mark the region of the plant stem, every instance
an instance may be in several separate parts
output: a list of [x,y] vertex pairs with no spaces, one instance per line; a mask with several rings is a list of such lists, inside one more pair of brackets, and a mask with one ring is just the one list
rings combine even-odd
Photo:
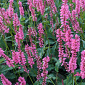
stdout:
[[74,73],[72,73],[72,85],[74,85]]

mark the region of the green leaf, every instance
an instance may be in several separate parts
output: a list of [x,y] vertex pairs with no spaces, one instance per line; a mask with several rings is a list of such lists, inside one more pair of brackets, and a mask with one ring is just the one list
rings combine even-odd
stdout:
[[61,64],[60,65],[60,60],[57,60],[56,64],[55,62],[55,71],[58,72],[59,67]]
[[83,44],[83,48],[85,48],[85,41],[83,40],[82,39]]
[[1,59],[0,60],[0,64],[6,59],[3,58]]
[[6,65],[2,65],[2,68],[1,73],[4,72],[8,71],[13,69],[13,67],[9,67]]

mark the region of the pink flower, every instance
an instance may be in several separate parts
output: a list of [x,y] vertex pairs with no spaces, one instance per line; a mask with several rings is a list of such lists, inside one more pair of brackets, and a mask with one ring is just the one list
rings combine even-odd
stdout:
[[74,71],[77,67],[76,61],[77,63],[77,58],[75,57],[71,57],[69,63],[69,70],[67,70],[72,72],[70,73],[74,73]]
[[24,10],[22,6],[22,2],[20,0],[18,3],[19,5],[20,15],[24,16]]
[[19,26],[20,22],[18,18],[18,17],[17,13],[14,13],[13,25],[14,27],[15,33],[17,30],[17,26]]
[[79,25],[79,23],[76,18],[76,10],[73,10],[72,13],[73,21],[72,19],[72,24],[74,31],[77,31],[75,32],[81,31],[82,33],[82,30]]
[[36,18],[35,10],[31,7],[34,7],[32,3],[32,1],[28,0],[27,4],[29,5],[29,9],[31,12],[31,16],[32,14],[33,21],[37,21],[37,16]]
[[81,70],[79,74],[78,72],[73,76],[81,76],[82,80],[83,79],[85,78],[85,51],[84,49],[81,53],[81,57],[80,70]]
[[31,69],[34,63],[33,59],[30,52],[30,48],[27,44],[25,47],[25,50],[28,55],[28,63],[29,63],[31,67]]
[[37,66],[38,69],[37,74],[37,81],[40,81],[38,80],[42,77],[41,76],[40,72],[42,68],[41,69],[42,65],[41,60],[40,61],[40,56],[36,58]]
[[10,58],[4,54],[4,52],[0,47],[0,58],[2,56],[4,59],[5,57],[6,63],[10,68],[11,66],[14,67],[13,62],[14,64],[13,60],[10,59],[12,58]]
[[15,85],[19,85],[19,83],[17,81]]
[[81,72],[80,72],[82,80],[83,79],[85,78],[85,51],[84,49],[81,53],[81,59],[80,68]]
[[2,48],[0,48],[0,57],[4,54],[4,50],[3,52]]
[[18,80],[20,83],[20,85],[26,85],[26,82],[23,76],[22,78],[21,75],[18,79]]
[[76,39],[72,39],[71,45],[71,49],[72,57],[70,58],[69,65],[69,72],[70,70],[73,74],[74,72],[74,71],[77,67],[77,63],[76,65],[77,59],[77,52],[79,51],[80,45],[80,39],[78,35],[76,33],[75,38]]
[[5,9],[3,7],[1,10],[1,14],[4,18],[6,21],[4,21],[6,25],[8,22],[10,24],[9,12],[7,8],[5,12]]
[[0,76],[1,78],[1,82],[2,80],[3,85],[12,85],[12,84],[2,73]]
[[38,26],[38,31],[39,29],[38,33],[39,31],[39,40],[38,38],[39,42],[40,47],[43,47],[43,40],[42,36],[44,33],[43,26],[41,22]]
[[25,65],[26,63],[26,59],[23,52],[20,51],[20,63],[21,65]]
[[[4,25],[3,19],[0,15],[0,31],[4,36],[4,33],[9,33],[9,28],[6,28],[8,27]],[[2,16],[3,16],[3,15],[2,14]]]
[[47,56],[48,57],[43,58],[43,67],[42,65],[43,72],[41,74],[42,78],[43,76],[43,81],[42,85],[46,85],[46,82],[48,71],[45,69],[48,68],[48,63],[50,60],[51,59]]
[[36,7],[37,7],[37,11],[40,11],[42,15],[44,15],[45,9],[44,5],[43,4],[43,0],[37,0]]
[[36,30],[32,28],[28,28],[28,34],[26,35],[29,35],[29,41],[30,39],[31,46],[33,46],[33,42],[31,41],[33,41],[32,37],[35,37],[37,40],[37,34]]
[[13,5],[13,0],[8,1],[10,2],[9,7],[8,11],[9,9],[9,17],[12,19],[14,13],[13,10],[12,3]]
[[58,56],[61,64],[62,61],[62,66],[65,62],[65,59],[67,59],[63,57],[65,57],[64,51],[63,48],[64,50],[62,43],[63,38],[64,40],[63,33],[61,30],[62,29],[57,29],[56,32],[56,36],[59,46],[58,48],[59,54]]
[[79,17],[80,11],[80,0],[76,0],[76,6],[75,10]]
[[54,14],[57,12],[57,8],[56,8],[54,0],[46,0],[48,5],[50,5],[51,8]]
[[63,2],[63,3],[60,10],[60,14],[61,24],[61,29],[63,27],[64,28],[64,32],[66,32],[67,29],[70,28],[68,24],[67,18],[68,20],[69,16],[70,14],[71,16],[69,9],[69,7],[67,3],[67,0],[62,0]]
[[15,61],[15,65],[16,64],[20,63],[20,53],[18,52],[13,51],[12,54],[13,61]]
[[70,29],[68,29],[65,34],[66,42],[66,46],[67,44],[70,49],[71,49],[71,45],[72,37],[73,37],[72,33]]
[[80,0],[80,5],[82,8],[84,12],[85,10],[85,0]]
[[73,0],[71,1],[75,3],[76,1],[77,0]]
[[22,40],[22,37],[20,32],[16,32],[15,38],[16,42],[18,45],[18,50],[20,50],[20,46],[21,46],[20,40]]

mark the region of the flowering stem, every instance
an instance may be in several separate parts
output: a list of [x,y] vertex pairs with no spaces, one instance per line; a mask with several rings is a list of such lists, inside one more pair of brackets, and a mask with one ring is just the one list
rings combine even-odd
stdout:
[[51,81],[53,84],[54,85],[55,85],[51,78],[48,76],[47,76]]
[[32,80],[29,74],[28,75],[29,77],[33,85],[34,85]]
[[72,85],[74,85],[74,73],[72,73]]
[[74,77],[75,85],[78,85],[76,81],[76,76]]

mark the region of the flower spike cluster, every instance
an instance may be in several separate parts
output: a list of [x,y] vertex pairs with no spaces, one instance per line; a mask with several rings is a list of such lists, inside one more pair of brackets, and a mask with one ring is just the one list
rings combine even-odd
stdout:
[[40,36],[38,40],[39,40],[39,46],[42,47],[43,47],[43,40],[42,36],[44,33],[43,26],[41,22],[38,26],[38,28],[39,36]]
[[76,65],[77,59],[77,52],[79,52],[80,44],[80,39],[78,35],[76,33],[75,38],[76,39],[72,39],[71,45],[71,49],[72,57],[70,58],[69,65],[69,70],[67,70],[72,72],[70,73],[74,73],[74,71],[77,67],[77,63]]
[[1,78],[1,82],[2,80],[3,85],[12,85],[12,84],[2,73],[0,76]]
[[46,82],[48,71],[45,69],[48,68],[48,63],[50,60],[51,59],[47,56],[48,57],[43,58],[43,63],[42,70],[43,68],[43,73],[41,73],[41,75],[43,78],[44,76],[42,85],[46,85]]
[[5,57],[6,63],[10,68],[11,66],[14,67],[13,62],[14,64],[13,60],[10,59],[12,58],[10,58],[4,54],[4,50],[3,52],[2,48],[0,48],[0,58],[2,56],[4,59]]
[[24,16],[24,10],[22,6],[22,2],[20,0],[18,3],[19,5],[20,15]]

